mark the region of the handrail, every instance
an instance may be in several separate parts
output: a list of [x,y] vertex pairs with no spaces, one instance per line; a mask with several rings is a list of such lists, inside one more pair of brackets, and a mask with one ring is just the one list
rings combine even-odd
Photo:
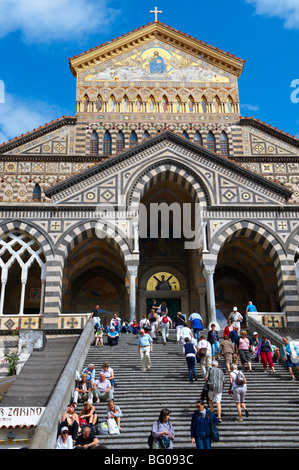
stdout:
[[31,449],[51,449],[55,448],[57,436],[57,428],[59,421],[67,406],[74,388],[76,374],[76,370],[81,370],[93,339],[94,335],[94,326],[92,321],[88,321],[58,381],[53,393],[37,427],[28,448]]
[[269,328],[258,321],[254,316],[249,313],[248,316],[248,325],[250,332],[252,329],[252,332],[256,331],[259,335],[260,336],[264,335],[269,339],[271,343],[273,342],[275,346],[282,346],[283,344],[283,338],[275,332],[273,331]]

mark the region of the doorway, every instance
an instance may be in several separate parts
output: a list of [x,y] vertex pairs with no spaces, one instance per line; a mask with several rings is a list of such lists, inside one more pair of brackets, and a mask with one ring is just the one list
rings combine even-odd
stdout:
[[[180,298],[164,299],[160,298],[162,299],[155,299],[157,300],[156,305],[159,306],[163,300],[165,302],[168,309],[168,315],[172,320],[173,322],[176,317],[178,311],[181,311],[181,300]],[[147,298],[146,301],[146,310],[147,316],[148,316],[150,309],[151,304],[154,297],[152,298]]]

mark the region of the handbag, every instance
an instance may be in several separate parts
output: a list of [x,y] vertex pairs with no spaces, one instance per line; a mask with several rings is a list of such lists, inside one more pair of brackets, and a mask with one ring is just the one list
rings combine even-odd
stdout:
[[217,425],[212,421],[211,412],[209,412],[209,417],[210,435],[211,441],[215,442],[219,441],[219,433]]
[[163,436],[159,438],[158,441],[161,448],[169,448],[170,444],[170,439],[164,436]]
[[120,434],[120,432],[116,422],[114,418],[108,418],[107,421],[109,434]]
[[197,355],[197,356],[201,358],[206,356],[207,352],[207,348],[202,348],[198,350]]
[[[153,431],[151,431],[148,437],[148,440],[147,440],[149,448],[153,449],[152,448],[154,439],[152,432]],[[158,425],[158,420],[157,423]]]

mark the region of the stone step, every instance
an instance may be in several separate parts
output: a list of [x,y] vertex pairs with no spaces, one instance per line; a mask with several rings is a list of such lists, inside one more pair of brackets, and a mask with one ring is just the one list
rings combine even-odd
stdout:
[[[182,353],[182,345],[176,344],[174,331],[170,331],[170,340],[165,347],[160,341],[154,343],[154,349],[151,355],[152,369],[145,373],[141,371],[141,363],[136,344],[138,336],[130,335],[121,335],[119,345],[111,348],[107,346],[95,348],[91,346],[85,362],[94,364],[98,375],[105,361],[113,368],[117,385],[114,396],[124,415],[121,419],[122,433],[118,436],[99,436],[101,442],[111,449],[147,449],[147,439],[153,423],[157,419],[162,408],[167,406],[171,411],[171,419],[176,433],[175,448],[191,449],[190,424],[195,402],[200,396],[204,381],[201,372],[199,364],[196,365],[199,380],[189,384],[186,360]],[[238,420],[237,409],[232,397],[228,395],[229,376],[225,368],[224,360],[220,357],[219,366],[224,371],[227,380],[222,397],[222,412],[223,422],[219,425],[220,441],[212,446],[216,448],[297,448],[299,443],[299,433],[297,419],[299,409],[298,388],[298,381],[291,381],[285,365],[281,363],[275,365],[276,373],[264,372],[261,363],[252,362],[253,372],[244,371],[248,386],[246,401],[250,416],[240,423]],[[106,403],[94,404],[100,420],[106,416]],[[79,403],[78,412],[83,408]]]

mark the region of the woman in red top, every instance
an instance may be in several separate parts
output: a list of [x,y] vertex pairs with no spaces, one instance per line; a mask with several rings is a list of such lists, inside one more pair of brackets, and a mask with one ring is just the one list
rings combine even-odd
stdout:
[[223,337],[224,338],[225,336],[229,336],[230,330],[231,332],[234,328],[232,324],[232,322],[233,321],[229,320],[227,321],[227,325],[224,330]]

